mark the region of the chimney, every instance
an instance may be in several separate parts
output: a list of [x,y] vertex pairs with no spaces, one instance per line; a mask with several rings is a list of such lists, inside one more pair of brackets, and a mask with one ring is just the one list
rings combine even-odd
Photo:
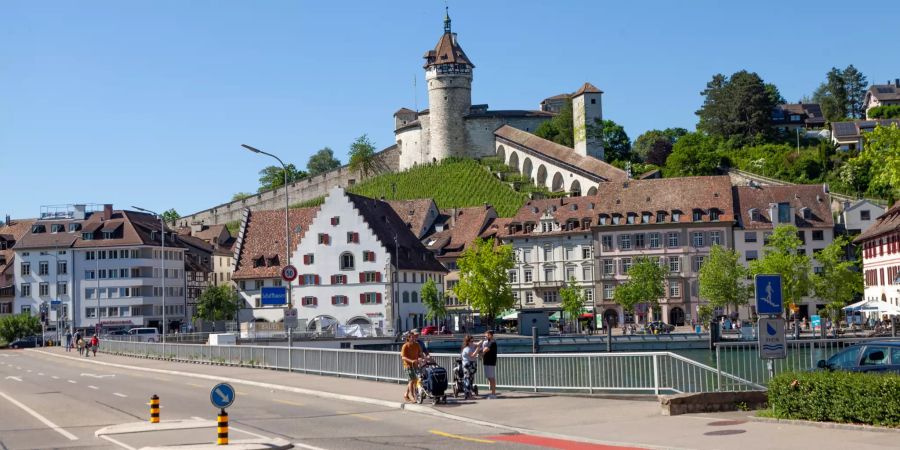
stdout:
[[76,204],[72,206],[74,210],[73,219],[75,220],[84,220],[86,215],[86,205],[82,204]]
[[9,216],[8,213],[5,217],[5,221],[4,224],[9,225],[11,220],[10,214]]
[[900,78],[896,78],[894,81],[895,87],[900,88]]
[[190,229],[192,234],[197,233],[203,230],[203,223],[201,222],[192,222],[190,225]]
[[101,218],[103,220],[107,220],[111,219],[113,209],[113,205],[111,204],[104,204],[103,208],[103,212]]

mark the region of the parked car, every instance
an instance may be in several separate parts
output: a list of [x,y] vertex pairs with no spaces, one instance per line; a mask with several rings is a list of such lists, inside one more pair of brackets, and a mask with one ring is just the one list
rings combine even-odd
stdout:
[[859,372],[883,372],[900,374],[900,341],[876,341],[857,345],[844,349],[825,360],[818,361],[817,368],[831,371],[837,370]]
[[156,328],[146,327],[140,328],[133,328],[128,331],[128,336],[132,336],[134,341],[147,342],[160,342],[160,334]]
[[15,349],[24,348],[33,348],[42,346],[41,336],[29,336],[14,340],[9,344],[9,348]]
[[654,321],[647,324],[647,332],[653,334],[657,334],[670,333],[676,329],[674,325],[667,324],[661,321]]

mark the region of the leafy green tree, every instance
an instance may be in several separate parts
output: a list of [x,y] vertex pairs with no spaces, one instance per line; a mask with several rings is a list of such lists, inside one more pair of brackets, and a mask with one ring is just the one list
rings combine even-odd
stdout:
[[715,245],[711,249],[709,255],[701,267],[699,274],[699,292],[700,296],[709,300],[710,304],[716,307],[734,306],[735,310],[741,305],[746,304],[751,293],[746,280],[749,271],[740,262],[740,255],[734,250]]
[[[261,192],[278,188],[285,184],[285,169],[277,166],[267,166],[259,172],[260,177],[259,180],[260,186],[257,192]],[[288,184],[298,181],[307,177],[307,173],[303,171],[297,170],[293,164],[286,164],[287,180]]]
[[173,208],[166,211],[165,211],[161,214],[164,221],[168,223],[173,223],[180,218],[180,216],[177,211]]
[[768,87],[757,74],[743,70],[726,77],[721,74],[716,74],[702,93],[705,98],[703,105],[696,113],[699,117],[697,129],[715,137],[734,139],[738,142],[746,142],[760,135],[766,136],[772,133],[770,123],[772,110],[776,105],[773,101],[773,89]]
[[611,120],[597,120],[587,131],[588,137],[600,140],[604,148],[605,160],[609,161],[622,160],[631,160],[632,158],[630,139],[622,126]]
[[324,147],[310,157],[307,166],[309,176],[314,176],[319,174],[328,172],[341,166],[341,162],[336,158],[335,158],[332,150],[328,147]]
[[764,247],[763,258],[750,262],[750,270],[752,275],[767,274],[781,274],[784,305],[786,309],[792,304],[799,304],[800,300],[810,292],[812,286],[810,257],[805,254],[798,254],[797,250],[801,247],[802,243],[797,235],[797,229],[794,225],[777,225],[769,239],[769,243]]
[[239,193],[235,193],[232,197],[232,201],[237,201],[245,199],[253,196],[254,194],[249,193],[245,192],[237,192]]
[[722,160],[718,152],[718,148],[714,139],[701,133],[687,133],[676,142],[671,153],[666,160],[665,168],[667,177],[691,176],[714,175]]
[[349,166],[351,170],[360,172],[364,177],[376,171],[377,165],[377,158],[375,146],[365,134],[355,140],[351,145],[349,155]]
[[561,109],[559,113],[554,117],[538,126],[534,133],[535,135],[568,147],[574,147],[574,131],[572,103],[570,99]]
[[492,328],[496,316],[501,312],[514,306],[514,299],[508,277],[508,273],[514,266],[513,248],[509,245],[503,245],[495,246],[494,239],[476,239],[475,243],[464,251],[457,263],[459,268],[459,281],[453,291],[458,298],[480,312],[482,318],[487,318]]
[[812,98],[813,102],[819,103],[826,119],[831,122],[838,121],[848,117],[853,118],[865,118],[864,100],[868,85],[865,76],[851,64],[842,70],[834,67],[826,74],[826,81],[815,90]]
[[858,119],[865,118],[865,97],[868,87],[868,83],[864,74],[850,64],[843,70],[842,75],[845,90],[847,94],[847,110],[849,117]]
[[643,303],[649,303],[654,309],[658,304],[658,300],[665,296],[665,283],[666,271],[657,261],[649,257],[642,256],[635,259],[634,263],[628,272],[629,279],[615,288],[613,298],[616,303],[622,306],[625,311],[633,312],[636,305]]
[[445,303],[441,297],[433,280],[429,279],[423,286],[421,290],[421,299],[427,310],[425,316],[428,321],[436,320],[442,320],[448,315]]
[[878,126],[870,133],[865,134],[864,149],[860,156],[871,164],[871,184],[893,194],[895,198],[900,194],[900,128],[897,124],[893,124],[889,127]]
[[560,291],[561,305],[562,310],[566,313],[570,320],[574,321],[577,327],[578,321],[577,319],[583,310],[586,296],[582,287],[578,284],[574,278],[570,278],[565,285]]
[[870,118],[877,119],[881,119],[900,118],[900,105],[882,105],[870,109],[867,114]]
[[781,94],[777,87],[774,84],[768,83],[765,84],[765,89],[770,100],[773,105],[779,105],[787,103],[787,102]]
[[233,320],[239,309],[237,293],[229,286],[225,285],[207,287],[200,295],[198,299],[197,307],[194,318],[209,321]]
[[688,133],[684,128],[668,128],[664,130],[650,130],[640,135],[635,141],[633,147],[633,152],[637,158],[645,162],[659,166],[664,165],[667,158],[678,139]]
[[863,282],[857,267],[857,261],[846,260],[847,250],[851,240],[844,236],[838,236],[833,242],[819,252],[815,259],[822,265],[821,271],[813,276],[813,284],[816,295],[827,302],[827,309],[832,315],[832,319],[838,319],[833,315],[850,301],[863,292]]
[[40,332],[42,328],[40,321],[37,317],[27,313],[13,315],[8,315],[0,317],[0,338],[7,342],[11,342],[19,338],[34,335]]

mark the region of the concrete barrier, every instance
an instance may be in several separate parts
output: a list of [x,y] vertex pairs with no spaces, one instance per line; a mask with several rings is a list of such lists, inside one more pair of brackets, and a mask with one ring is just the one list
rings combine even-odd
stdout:
[[722,392],[691,393],[659,396],[662,415],[670,416],[693,413],[714,412],[761,409],[767,406],[767,393],[763,391],[743,391],[737,392],[729,391]]

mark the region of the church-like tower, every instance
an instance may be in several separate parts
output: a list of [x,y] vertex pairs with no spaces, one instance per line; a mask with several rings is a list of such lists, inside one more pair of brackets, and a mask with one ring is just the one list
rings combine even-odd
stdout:
[[429,152],[425,162],[438,161],[451,156],[466,156],[468,146],[464,118],[471,106],[471,86],[473,65],[458,43],[456,33],[451,32],[451,21],[446,11],[444,21],[444,33],[434,49],[427,52],[424,57],[426,61],[424,65],[428,87],[430,134]]

